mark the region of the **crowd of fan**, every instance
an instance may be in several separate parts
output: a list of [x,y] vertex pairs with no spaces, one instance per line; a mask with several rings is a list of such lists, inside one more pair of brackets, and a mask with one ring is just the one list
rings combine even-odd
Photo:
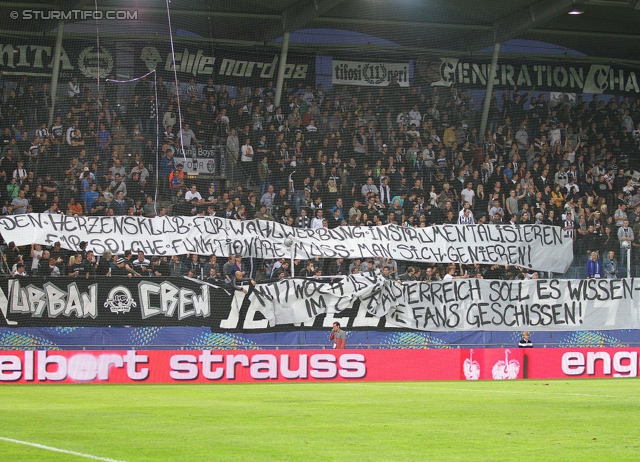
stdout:
[[[574,240],[576,256],[584,259],[594,251],[603,256],[611,251],[621,259],[640,243],[640,184],[634,170],[639,163],[640,111],[637,101],[613,96],[606,104],[595,95],[587,103],[580,95],[575,100],[549,101],[545,92],[521,92],[514,88],[491,96],[487,133],[479,134],[477,103],[458,88],[402,88],[395,79],[385,88],[335,87],[330,91],[304,86],[284,90],[282,106],[275,108],[273,83],[263,88],[232,88],[225,85],[187,83],[167,86],[158,77],[157,88],[145,77],[137,83],[131,100],[118,99],[119,86],[107,80],[98,96],[74,78],[55,104],[62,110],[50,127],[47,123],[51,97],[47,84],[35,84],[26,76],[9,83],[0,72],[1,125],[0,194],[3,214],[58,213],[77,215],[214,215],[239,220],[275,220],[297,227],[394,224],[419,228],[435,224],[538,223],[559,226]],[[225,151],[227,162],[247,179],[248,187],[218,188],[221,183],[186,179],[180,148]],[[158,274],[185,274],[198,258],[194,276],[207,279],[209,258],[196,256],[155,262],[163,268]],[[531,277],[515,269],[454,267],[451,276]],[[273,277],[288,271],[286,264],[251,261],[250,277]],[[426,265],[411,267],[399,262],[405,278],[431,279]],[[398,278],[398,265],[372,260],[373,268]],[[313,273],[336,274],[334,260],[316,262]],[[67,254],[55,266],[64,274],[73,274]],[[433,274],[447,276],[451,272],[445,267],[430,267]],[[111,274],[118,274],[120,256],[110,263]],[[30,249],[23,249],[7,262],[13,264]],[[367,262],[348,262],[368,272]],[[142,274],[125,262],[128,275]],[[153,274],[154,258],[145,271]],[[215,277],[226,279],[222,267]]]

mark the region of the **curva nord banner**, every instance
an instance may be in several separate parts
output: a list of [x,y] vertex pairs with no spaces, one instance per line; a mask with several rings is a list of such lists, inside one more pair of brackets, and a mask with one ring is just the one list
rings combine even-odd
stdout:
[[[175,68],[179,80],[186,82],[193,78],[200,83],[205,83],[212,77],[215,83],[244,86],[265,86],[277,77],[279,53],[263,53],[214,49],[195,42],[182,42],[175,46]],[[99,50],[96,44],[81,40],[67,39],[62,42],[60,69],[60,78],[96,79],[99,73],[103,78],[111,74],[118,75],[132,71],[128,68],[124,71],[118,68],[118,57],[124,57],[119,41],[108,40],[101,44]],[[47,78],[51,77],[55,44],[55,38],[51,40],[37,39],[26,42],[8,39],[0,43],[0,69],[7,75],[23,75]],[[174,82],[174,66],[170,44],[135,42],[126,41],[124,49],[133,48],[133,64],[135,75],[143,75],[155,69],[168,82]],[[299,55],[294,53],[288,55],[285,75],[290,87],[302,82],[308,85],[315,85],[315,55]],[[123,62],[130,62],[128,57]]]
[[[211,77],[216,84],[226,84],[242,86],[265,86],[270,82],[275,83],[279,65],[280,53],[261,53],[246,51],[236,51],[203,47],[202,43],[182,43],[175,45],[175,70],[180,80],[186,82],[193,77],[197,82],[206,83]],[[136,44],[134,65],[139,76],[155,69],[168,82],[174,81],[174,66],[170,44],[141,44]],[[284,78],[289,81],[289,86],[294,88],[301,82],[307,85],[315,85],[315,55],[301,55],[293,53],[288,55]]]
[[297,278],[246,286],[248,293],[223,285],[186,278],[126,278],[116,277],[95,279],[71,278],[19,278],[0,281],[0,323],[13,327],[202,326],[210,327],[213,332],[265,332],[299,330],[329,330],[337,320],[345,330],[414,331],[444,332],[461,331],[566,331],[640,329],[639,279],[540,280],[514,281],[467,279],[431,283],[390,281],[375,275],[352,275],[320,278]]
[[268,259],[288,258],[292,256],[298,259],[327,258],[362,258],[379,256],[399,260],[423,262],[444,263],[516,265],[536,270],[564,273],[573,261],[573,240],[563,234],[561,227],[542,225],[440,225],[423,228],[413,228],[394,225],[306,229],[289,227],[273,221],[257,220],[239,221],[211,216],[184,217],[180,216],[147,218],[141,217],[76,217],[52,214],[27,214],[0,217],[0,233],[7,242],[13,241],[19,246],[34,243],[49,245],[59,241],[64,249],[78,250],[80,241],[88,242],[88,250],[93,250],[99,254],[106,250],[118,255],[127,250],[142,251],[147,255],[169,256],[190,253],[223,256],[231,254]]

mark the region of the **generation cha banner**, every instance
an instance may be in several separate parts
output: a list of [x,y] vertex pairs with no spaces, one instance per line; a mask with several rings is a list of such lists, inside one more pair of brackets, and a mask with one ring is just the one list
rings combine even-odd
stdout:
[[[626,93],[632,95],[640,95],[640,88],[638,84],[638,76],[640,69],[611,63],[588,63],[504,58],[498,59],[498,66],[493,89],[511,89],[515,86],[527,90],[535,86],[536,90],[569,93],[591,93],[595,94],[610,93]],[[486,88],[492,55],[484,57],[476,56],[472,58],[424,57],[417,60],[415,73],[418,85],[426,85],[434,87],[448,87],[452,86]]]
[[332,76],[332,81],[333,85],[381,86],[387,86],[391,81],[393,77],[397,77],[397,81],[401,87],[409,87],[409,63],[391,63],[348,61],[332,60],[333,69]]
[[81,241],[88,241],[88,248],[100,254],[105,250],[121,255],[125,250],[142,251],[147,255],[169,256],[190,253],[223,256],[231,254],[268,259],[289,258],[292,254],[296,259],[325,258],[355,258],[379,256],[408,261],[444,263],[516,265],[541,271],[565,272],[573,260],[573,241],[564,235],[560,227],[540,225],[439,225],[423,228],[413,228],[394,225],[305,229],[289,227],[276,222],[260,220],[238,221],[209,216],[184,217],[180,216],[148,218],[138,217],[74,217],[52,214],[30,214],[0,217],[0,233],[7,242],[13,241],[19,246],[34,243],[49,245],[59,241],[63,248],[77,250]]

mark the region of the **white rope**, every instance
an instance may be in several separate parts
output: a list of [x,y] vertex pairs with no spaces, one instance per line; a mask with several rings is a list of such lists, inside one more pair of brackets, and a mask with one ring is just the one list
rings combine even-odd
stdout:
[[156,179],[155,184],[154,199],[155,209],[156,216],[158,211],[157,208],[159,181],[159,105],[157,87],[157,74],[154,68],[153,72],[154,76],[154,87],[155,99],[156,111],[155,109],[156,117],[155,131],[156,139],[156,145],[155,149],[156,159],[155,173]]
[[143,75],[126,80],[110,79],[106,79],[106,82],[123,83],[131,83],[142,79],[152,74],[154,75],[154,87],[155,107],[156,125],[155,123],[156,155],[155,171],[156,181],[154,193],[154,202],[157,208],[159,180],[159,110],[158,103],[157,80],[157,73],[155,69]]
[[170,10],[169,6],[170,0],[166,0],[166,4],[168,20],[170,40],[174,75],[174,84],[177,94],[177,104],[178,112],[179,130],[180,146],[182,153],[184,164],[186,164],[186,156],[183,143],[182,121],[181,110],[181,105],[180,100],[181,92],[178,86],[177,70],[176,65],[174,45],[173,39],[171,22],[170,15]]
[[118,83],[128,83],[140,80],[143,78],[147,77],[152,74],[156,72],[155,69],[139,77],[137,77],[125,80],[110,79],[106,79],[106,81]]
[[[98,104],[100,103],[99,99],[100,91],[100,74],[101,76],[100,67],[100,53],[99,30],[99,22],[97,12],[98,11],[97,0],[94,0],[95,13],[94,15],[96,26],[96,32],[97,54],[97,64],[98,68],[97,83],[97,91],[96,96]],[[100,112],[96,110],[96,116]],[[99,128],[99,122],[98,124],[98,130]]]

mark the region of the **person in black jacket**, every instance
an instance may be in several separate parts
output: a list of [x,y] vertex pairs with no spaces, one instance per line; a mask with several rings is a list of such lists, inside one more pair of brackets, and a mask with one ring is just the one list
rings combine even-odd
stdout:
[[156,256],[154,256],[151,259],[150,275],[158,277],[169,277],[171,272],[168,263]]
[[112,270],[111,275],[118,277],[131,277],[134,275],[128,271],[125,266],[128,261],[123,257],[118,257],[115,263],[116,265]]
[[68,276],[73,277],[88,277],[88,273],[85,270],[85,262],[83,262],[82,255],[80,252],[76,252],[74,263],[69,267]]
[[38,261],[37,276],[48,277],[51,273],[51,269],[49,263],[50,258],[50,253],[48,250],[44,250],[42,256]]
[[314,262],[312,260],[308,260],[306,264],[305,268],[302,269],[299,274],[300,277],[313,277],[315,274]]
[[86,278],[95,277],[97,268],[96,260],[94,254],[95,253],[91,250],[86,251],[86,256],[82,262],[83,266],[84,264],[85,276]]
[[97,265],[95,274],[98,276],[111,276],[111,265],[112,253],[108,250],[103,252],[102,256],[99,261]]

